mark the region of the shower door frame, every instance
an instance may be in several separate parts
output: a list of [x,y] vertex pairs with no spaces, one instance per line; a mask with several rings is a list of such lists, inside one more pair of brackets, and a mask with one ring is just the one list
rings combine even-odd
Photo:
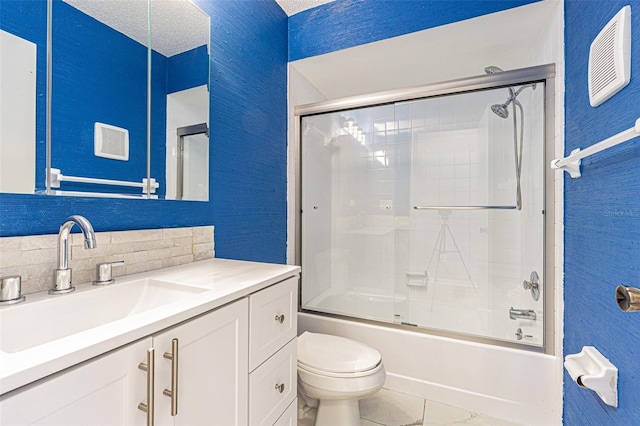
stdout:
[[[294,107],[294,120],[295,150],[297,157],[295,168],[296,179],[295,208],[295,264],[301,265],[302,255],[302,212],[301,208],[302,192],[302,164],[301,121],[303,117],[358,108],[378,106],[408,101],[489,89],[495,89],[537,82],[545,82],[544,103],[544,165],[548,164],[555,156],[555,63],[537,66],[417,86],[318,102]],[[440,330],[359,318],[316,311],[303,308],[301,300],[304,269],[301,273],[298,306],[299,311],[334,317],[428,334],[517,349],[550,354],[555,354],[555,237],[554,225],[555,199],[555,174],[551,167],[545,167],[544,176],[544,245],[543,308],[544,321],[543,336],[543,345],[539,347],[496,339]]]

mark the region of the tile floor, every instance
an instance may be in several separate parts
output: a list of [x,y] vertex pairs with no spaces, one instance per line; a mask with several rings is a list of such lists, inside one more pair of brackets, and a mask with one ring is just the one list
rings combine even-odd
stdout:
[[[386,389],[383,389],[376,394],[360,401],[361,426],[408,426],[475,425],[494,426],[515,425],[512,423],[480,414],[472,413],[462,409],[423,399],[418,397],[397,392]],[[297,421],[299,426],[313,426],[313,419],[305,419]]]

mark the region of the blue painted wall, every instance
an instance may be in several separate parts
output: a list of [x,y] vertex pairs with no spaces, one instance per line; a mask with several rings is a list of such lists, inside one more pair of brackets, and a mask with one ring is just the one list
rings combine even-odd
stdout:
[[[640,424],[640,313],[622,313],[615,305],[614,291],[618,284],[640,287],[640,143],[640,138],[582,160],[582,178],[570,180],[565,173],[565,288],[564,354],[578,353],[584,345],[593,345],[619,368],[619,408],[615,409],[603,404],[593,392],[579,388],[565,372],[564,399],[564,422],[568,425],[625,425]],[[640,0],[618,0],[594,1],[566,0],[565,5],[565,45],[566,65],[565,122],[566,154],[576,148],[584,148],[631,127],[640,116]],[[612,98],[594,109],[589,104],[587,82],[589,44],[613,16],[625,5],[632,5],[632,79],[630,84]]]
[[[30,235],[56,233],[63,220],[71,214],[80,214],[89,218],[97,231],[207,225],[216,225],[216,256],[220,257],[285,263],[286,253],[287,45],[287,16],[274,1],[197,0],[197,4],[211,17],[210,102],[211,125],[210,142],[210,202],[100,199],[75,197],[53,197],[10,194],[0,194],[0,236]],[[0,0],[3,23],[7,5],[20,2]]]
[[428,0],[338,0],[331,3],[295,14],[289,20],[289,60],[293,61],[410,33],[532,3],[539,0],[458,0],[452,1]]

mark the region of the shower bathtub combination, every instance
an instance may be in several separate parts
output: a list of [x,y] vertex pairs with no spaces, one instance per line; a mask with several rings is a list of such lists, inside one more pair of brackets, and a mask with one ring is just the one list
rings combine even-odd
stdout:
[[[302,270],[300,300],[300,320],[305,329],[357,338],[381,350],[389,373],[388,385],[432,398],[436,389],[443,403],[453,403],[463,398],[468,408],[484,408],[489,401],[504,418],[517,419],[530,409],[530,419],[544,415],[524,406],[507,385],[488,392],[475,389],[475,382],[500,379],[475,370],[461,378],[449,376],[435,382],[439,369],[458,368],[471,369],[481,358],[491,367],[520,358],[534,370],[528,373],[543,386],[554,377],[540,377],[540,366],[552,362],[553,346],[553,220],[547,212],[553,205],[553,175],[546,166],[553,155],[554,65],[547,65],[506,72],[494,66],[487,67],[483,75],[424,86],[297,106],[295,110],[300,157],[298,255]],[[458,352],[448,360],[439,360],[436,368],[426,361],[433,351]],[[407,357],[425,357],[425,364],[407,361]],[[403,371],[403,365],[412,365],[410,371]]]

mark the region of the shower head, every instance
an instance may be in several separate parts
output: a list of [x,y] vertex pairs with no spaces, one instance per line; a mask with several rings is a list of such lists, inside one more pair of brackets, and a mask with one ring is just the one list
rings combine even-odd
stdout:
[[516,98],[511,97],[503,104],[495,104],[491,106],[491,110],[497,115],[501,118],[508,118],[509,114],[507,106],[513,102],[514,106],[518,106],[522,110],[522,105]]
[[508,118],[509,115],[507,107],[507,104],[495,104],[491,106],[491,110],[497,115],[502,118]]
[[485,73],[488,74],[492,74],[502,72],[504,71],[500,68],[496,66],[488,66],[484,68]]

